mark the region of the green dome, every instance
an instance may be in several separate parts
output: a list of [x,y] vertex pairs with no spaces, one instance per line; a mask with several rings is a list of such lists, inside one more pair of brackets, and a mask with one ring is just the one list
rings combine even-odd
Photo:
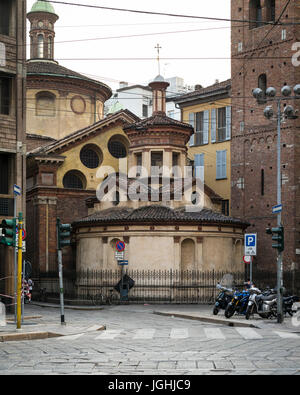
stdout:
[[50,13],[55,14],[55,12],[54,8],[50,2],[46,1],[39,1],[39,0],[34,3],[30,12],[46,12]]

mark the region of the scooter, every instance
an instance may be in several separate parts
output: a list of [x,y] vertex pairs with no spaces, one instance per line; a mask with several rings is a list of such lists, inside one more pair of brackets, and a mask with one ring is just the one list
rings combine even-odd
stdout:
[[276,304],[277,296],[274,290],[267,290],[267,294],[263,294],[262,291],[255,287],[249,289],[250,294],[245,317],[249,321],[250,316],[256,313],[263,318],[269,318],[276,317]]
[[232,297],[233,290],[231,288],[227,288],[222,286],[218,283],[216,287],[216,288],[220,290],[220,292],[217,297],[215,303],[213,310],[213,314],[216,315],[218,314],[221,309],[225,310],[229,302],[231,301]]

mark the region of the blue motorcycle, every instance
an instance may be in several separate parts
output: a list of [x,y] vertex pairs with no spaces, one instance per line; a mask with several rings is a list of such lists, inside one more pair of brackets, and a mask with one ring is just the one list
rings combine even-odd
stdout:
[[248,303],[249,298],[250,294],[248,290],[244,290],[242,291],[236,291],[233,296],[232,299],[228,304],[225,310],[225,317],[228,318],[232,317],[234,314],[236,312],[240,314],[246,314]]
[[221,309],[225,310],[228,304],[231,300],[233,295],[233,291],[231,288],[227,288],[222,286],[218,283],[216,287],[220,290],[220,292],[217,297],[215,303],[213,310],[213,314],[216,315],[218,314]]

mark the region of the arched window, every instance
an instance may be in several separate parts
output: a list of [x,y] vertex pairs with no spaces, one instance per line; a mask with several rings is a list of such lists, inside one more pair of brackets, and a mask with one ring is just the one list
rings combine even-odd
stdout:
[[52,37],[48,37],[48,59],[52,59],[53,57],[52,50],[53,46],[52,44],[53,40]]
[[258,100],[259,103],[264,103],[266,102],[266,98],[267,82],[267,78],[266,74],[261,74],[258,78],[258,86],[263,92],[263,96],[259,99]]
[[276,18],[276,1],[274,0],[267,0],[266,3],[266,20],[269,22],[275,22]]
[[262,26],[262,11],[261,0],[250,0],[249,9],[249,17],[250,23],[249,28],[251,29],[256,28]]
[[127,154],[127,150],[128,144],[125,140],[127,140],[122,136],[116,135],[111,138],[108,143],[108,149],[111,155],[115,158],[126,158]]
[[36,115],[39,116],[47,116],[52,117],[56,115],[56,96],[50,92],[45,91],[43,92],[39,92],[36,96]]
[[39,34],[38,37],[38,46],[37,57],[39,58],[43,58],[44,56],[44,38],[42,34]]
[[63,184],[64,188],[81,189],[85,189],[86,187],[86,180],[84,175],[80,172],[76,170],[71,170],[66,173],[63,179]]

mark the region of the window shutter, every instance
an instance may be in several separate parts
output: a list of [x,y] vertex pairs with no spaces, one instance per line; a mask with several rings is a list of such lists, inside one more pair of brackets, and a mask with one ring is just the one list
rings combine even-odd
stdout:
[[222,151],[217,151],[216,154],[217,154],[216,163],[216,178],[219,179],[221,178],[221,165],[222,161],[221,163],[222,157]]
[[227,152],[225,149],[222,153],[222,178],[226,178],[227,176]]
[[211,114],[211,143],[215,143],[216,141],[216,129],[217,123],[216,125],[217,120],[216,115],[216,109],[212,109]]
[[205,166],[204,165],[204,155],[203,153],[201,154],[196,154],[194,158],[195,174],[196,177],[201,177],[201,169],[198,168]]
[[226,109],[226,140],[230,140],[231,138],[231,106],[227,106]]
[[209,132],[209,110],[205,110],[207,111],[204,111],[203,124],[203,144],[208,144]]
[[189,123],[194,129],[195,127],[195,117],[194,113],[189,113]]
[[195,134],[193,134],[190,138],[189,142],[189,146],[194,146],[195,144],[194,145]]
[[216,171],[216,178],[219,179],[225,179],[227,176],[227,150],[223,150],[225,151],[217,151]]

